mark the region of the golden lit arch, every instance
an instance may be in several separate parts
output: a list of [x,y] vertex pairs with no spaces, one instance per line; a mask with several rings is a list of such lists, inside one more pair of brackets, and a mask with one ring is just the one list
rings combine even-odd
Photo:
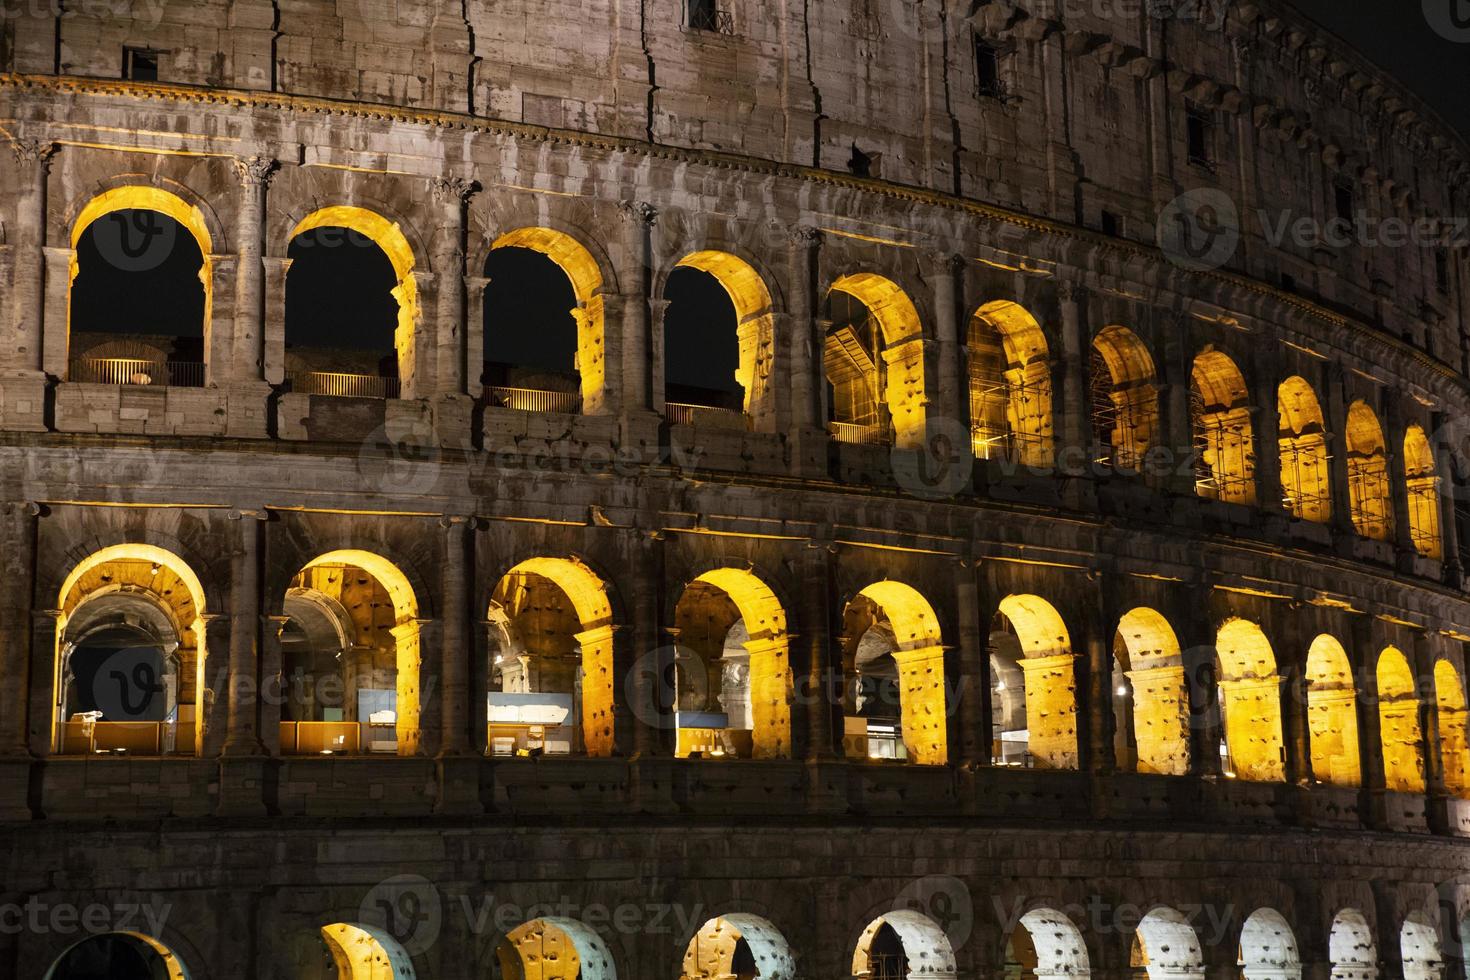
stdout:
[[1459,672],[1453,664],[1441,659],[1435,665],[1434,682],[1443,769],[1446,788],[1455,796],[1463,798],[1470,794],[1470,746],[1467,742],[1467,716],[1465,691]]
[[495,240],[490,250],[511,247],[526,248],[544,255],[560,268],[571,282],[577,307],[570,311],[576,323],[577,337],[576,370],[580,380],[583,413],[600,414],[607,408],[607,374],[605,338],[604,280],[597,260],[583,244],[569,234],[551,228],[531,226],[509,231]]
[[545,917],[529,921],[509,932],[495,949],[503,980],[616,980],[616,971],[612,957],[602,937],[586,924],[571,918]]
[[1053,464],[1053,398],[1048,347],[1044,331],[1034,317],[1022,306],[1012,301],[994,301],[981,306],[971,318],[967,334],[968,367],[973,451],[978,459],[1011,459],[1023,465],[1044,468]]
[[1299,376],[1292,376],[1278,387],[1279,452],[1283,498],[1286,509],[1295,517],[1317,523],[1327,523],[1331,516],[1330,471],[1324,417],[1315,391],[1307,381]]
[[338,980],[414,980],[415,975],[410,958],[398,942],[382,930],[346,923],[335,923],[321,928],[320,933],[331,957]]
[[1412,423],[1406,430],[1404,441],[1404,464],[1408,497],[1408,512],[1410,535],[1416,551],[1424,557],[1439,560],[1443,558],[1443,545],[1440,527],[1440,482],[1434,452],[1422,427]]
[[1356,711],[1356,691],[1350,662],[1340,642],[1327,633],[1316,636],[1309,648],[1305,671],[1308,732],[1312,767],[1315,778],[1320,782],[1347,787],[1361,786],[1361,773]]
[[901,719],[904,742],[910,762],[927,765],[944,765],[947,761],[947,715],[943,641],[937,616],[927,599],[912,587],[900,582],[885,580],[868,585],[858,594],[872,601],[892,629],[894,640],[892,655],[899,671]]
[[1137,607],[1121,616],[1115,639],[1115,656],[1121,651],[1132,696],[1131,714],[1126,718],[1132,727],[1137,754],[1137,772],[1186,775],[1189,769],[1188,719],[1189,707],[1180,647],[1175,633],[1165,617],[1151,608]]
[[775,345],[773,307],[770,292],[760,274],[746,261],[725,251],[704,250],[685,255],[675,266],[700,270],[714,277],[728,295],[735,310],[739,358],[735,379],[743,389],[743,411],[753,415],[768,400],[769,366],[760,363],[762,357],[769,358]]
[[1376,415],[1366,403],[1360,400],[1352,403],[1347,414],[1345,441],[1352,521],[1357,532],[1364,537],[1381,541],[1390,541],[1393,534],[1393,518],[1386,448],[1382,430]]
[[999,612],[1011,623],[1024,655],[1017,664],[1024,674],[1025,701],[1029,751],[1038,768],[1076,769],[1079,761],[1076,690],[1076,660],[1065,624],[1054,606],[1038,595],[1009,595],[999,604]]
[[1194,359],[1191,376],[1191,419],[1197,457],[1197,494],[1202,497],[1231,503],[1252,504],[1256,503],[1254,445],[1248,390],[1243,376],[1233,360],[1220,351],[1207,350]]
[[1264,633],[1256,623],[1236,618],[1227,621],[1219,630],[1216,642],[1219,669],[1220,711],[1232,773],[1239,778],[1254,781],[1280,781],[1285,776],[1280,683],[1273,651]]
[[1092,342],[1092,364],[1090,372],[1093,433],[1103,450],[1105,463],[1124,469],[1135,469],[1140,466],[1159,426],[1159,415],[1155,363],[1146,345],[1127,327],[1112,325],[1100,330]]
[[1420,793],[1424,792],[1424,767],[1416,679],[1405,655],[1396,648],[1391,646],[1384,649],[1379,657],[1376,669],[1380,727],[1386,788],[1395,792]]
[[726,978],[752,976],[745,973],[737,973],[735,959],[739,943],[744,942],[755,970],[752,980],[796,980],[795,959],[786,940],[774,925],[762,917],[745,913],[733,913],[710,919],[692,938],[684,956],[681,980],[722,980]]
[[827,378],[835,388],[858,383],[869,390],[876,400],[886,405],[897,447],[913,449],[924,446],[926,435],[926,405],[925,348],[921,321],[916,307],[904,291],[891,280],[873,273],[859,273],[841,277],[832,286],[829,295],[840,293],[856,298],[868,311],[881,337],[881,358],[872,358],[858,341],[845,337],[841,329],[828,335],[823,356]]

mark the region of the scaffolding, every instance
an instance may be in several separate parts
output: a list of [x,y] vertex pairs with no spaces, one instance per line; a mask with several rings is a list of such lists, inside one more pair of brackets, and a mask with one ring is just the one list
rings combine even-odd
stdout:
[[972,445],[975,458],[1021,464],[1041,461],[1046,455],[1048,440],[1043,428],[1050,395],[1049,381],[1015,381],[1012,376],[1022,371],[989,371],[972,366],[969,375]]
[[1149,436],[1157,423],[1156,395],[1151,385],[1137,385],[1122,387],[1115,383],[1105,357],[1095,345],[1092,349],[1089,377],[1092,431],[1097,451],[1093,461],[1098,465],[1127,470],[1140,469],[1148,448]]
[[1254,462],[1248,429],[1249,419],[1244,410],[1208,410],[1198,386],[1192,386],[1190,392],[1190,411],[1192,423],[1196,493],[1203,498],[1235,503],[1250,503],[1254,490],[1253,470]]
[[1360,535],[1373,540],[1386,541],[1392,537],[1393,518],[1391,509],[1387,461],[1382,453],[1364,454],[1350,451],[1348,455],[1348,478],[1353,524]]
[[1410,477],[1407,482],[1408,504],[1411,543],[1419,554],[1429,558],[1440,559],[1443,554],[1442,537],[1439,524],[1440,499],[1438,478],[1432,475],[1425,477]]
[[1330,457],[1320,434],[1283,435],[1278,440],[1282,480],[1282,505],[1295,518],[1325,524],[1330,518],[1332,506],[1330,487]]

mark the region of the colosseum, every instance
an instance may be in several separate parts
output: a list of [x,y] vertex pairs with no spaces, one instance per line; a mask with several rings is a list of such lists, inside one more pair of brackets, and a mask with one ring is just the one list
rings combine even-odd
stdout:
[[[32,980],[1464,980],[1470,927],[1470,776],[1465,675],[1470,633],[1470,313],[1464,240],[1470,145],[1409,89],[1281,0],[495,0],[22,0],[0,11],[0,222],[0,971]],[[1332,226],[1416,231],[1400,243],[1301,234]]]

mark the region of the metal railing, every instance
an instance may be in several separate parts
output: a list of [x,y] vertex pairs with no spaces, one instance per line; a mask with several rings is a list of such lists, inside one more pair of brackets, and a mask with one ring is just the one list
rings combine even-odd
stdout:
[[867,425],[838,422],[829,423],[832,437],[836,442],[855,445],[881,445],[885,442],[882,428],[876,425]]
[[716,407],[668,402],[665,405],[665,416],[672,425],[686,425],[714,429],[739,430],[749,430],[749,418],[742,412],[736,410]]
[[286,377],[290,390],[295,393],[320,396],[388,399],[400,398],[400,379],[358,374],[301,371],[288,373]]
[[73,359],[69,365],[68,380],[73,382],[125,386],[154,386],[201,387],[205,385],[206,367],[203,363],[162,361],[125,358],[92,358],[82,357]]
[[524,411],[567,414],[581,414],[581,394],[573,392],[563,392],[493,386],[486,386],[484,390],[485,401],[490,405]]
[[690,7],[690,25],[693,29],[713,32],[731,36],[735,35],[733,15],[730,10],[720,8],[706,0],[692,0]]

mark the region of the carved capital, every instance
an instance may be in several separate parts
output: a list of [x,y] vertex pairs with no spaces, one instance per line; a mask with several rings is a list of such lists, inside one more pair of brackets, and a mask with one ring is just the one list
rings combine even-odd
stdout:
[[808,225],[797,225],[789,229],[790,239],[794,245],[804,248],[811,248],[819,246],[822,242],[824,237],[821,229]]
[[247,189],[267,187],[272,179],[279,163],[273,158],[252,155],[247,157],[239,157],[232,160],[240,184]]
[[619,202],[618,207],[621,216],[624,220],[637,222],[650,227],[656,224],[659,213],[656,207],[648,202],[625,200]]
[[1059,288],[1059,296],[1063,301],[1076,304],[1080,304],[1086,302],[1090,295],[1090,291],[1086,286],[1075,283],[1064,283]]
[[452,175],[431,178],[431,189],[436,202],[443,204],[463,204],[479,189],[479,185],[475,180]]
[[11,138],[11,150],[20,166],[35,165],[44,169],[49,166],[49,161],[56,149],[56,144],[50,141],[30,138]]
[[268,521],[270,518],[269,512],[264,508],[253,509],[241,508],[229,512],[227,516],[229,520],[236,521],[244,521],[248,520],[263,521]]
[[439,526],[447,530],[461,529],[466,532],[475,531],[479,526],[479,521],[477,517],[470,515],[445,515],[439,519]]

